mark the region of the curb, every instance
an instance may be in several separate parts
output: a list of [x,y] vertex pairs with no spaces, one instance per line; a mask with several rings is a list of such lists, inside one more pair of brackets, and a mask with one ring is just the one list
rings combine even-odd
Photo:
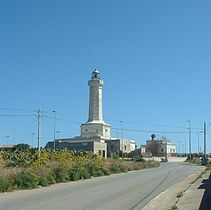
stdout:
[[176,206],[181,210],[196,210],[201,209],[200,207],[202,202],[205,191],[205,187],[201,187],[199,186],[203,185],[203,180],[208,180],[210,175],[210,171],[207,171],[206,173],[201,176],[202,177],[198,179],[184,192],[183,196],[178,199]]

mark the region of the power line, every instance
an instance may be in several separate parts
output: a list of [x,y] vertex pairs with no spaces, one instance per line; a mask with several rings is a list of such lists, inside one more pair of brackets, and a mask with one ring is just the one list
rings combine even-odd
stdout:
[[[72,121],[60,118],[56,118],[56,120],[58,120],[71,123],[76,124],[83,124],[80,122]],[[49,116],[44,115],[42,116],[50,119],[53,119],[54,121],[54,117],[51,117]]]
[[[164,125],[160,124],[146,123],[134,121],[124,121],[124,123],[135,124],[140,124],[150,126],[168,127],[182,129],[188,129],[184,126],[185,127],[180,126]],[[84,116],[80,115],[80,116],[78,115],[66,114],[58,112],[56,113],[59,115],[67,116],[78,117],[86,117],[83,115]],[[112,119],[106,119],[106,121],[120,122],[120,120]],[[52,114],[52,112],[44,111],[42,110],[43,113],[47,113]],[[201,128],[191,128],[194,129],[201,130]]]
[[[147,123],[132,121],[124,121],[125,123],[132,124],[139,124],[149,126],[153,126],[166,127],[177,128],[182,129],[186,129],[186,127],[179,126],[165,125],[151,123]],[[120,122],[120,120],[118,120],[106,119],[109,121]]]
[[0,114],[0,117],[18,117],[31,116],[36,116],[34,115],[21,115],[7,114]]
[[[170,125],[166,125],[145,123],[134,121],[124,121],[125,123],[134,124],[139,124],[151,126],[167,127],[181,129],[187,129],[186,127],[174,126]],[[139,129],[130,129],[124,128],[124,131],[134,132],[149,133],[163,133],[164,131],[147,130]],[[18,114],[1,114],[0,117],[26,117],[30,116],[32,117],[36,117],[36,115]],[[26,111],[33,112],[37,112],[37,110],[32,110],[18,109],[4,108],[0,108],[0,110]],[[82,123],[77,121],[73,121],[61,118],[57,118],[57,120],[74,124],[82,124]],[[182,131],[165,131],[165,133],[169,133],[168,134],[172,133],[184,134],[188,132]],[[44,117],[51,119],[53,119],[55,118],[50,116],[44,115],[41,116]],[[120,120],[108,119],[107,120],[109,121],[120,122]],[[52,114],[52,112],[50,112],[42,110],[41,113],[47,113]],[[71,116],[75,116],[73,115],[58,113],[60,115]],[[122,130],[119,128],[111,127],[111,129],[116,130]],[[200,128],[191,128],[194,130],[203,130]],[[194,132],[192,133],[196,133],[198,132]]]
[[[133,129],[129,129],[125,128],[122,130],[132,132],[148,133],[163,133],[164,131],[159,131],[151,130],[147,130]],[[188,132],[184,132],[180,131],[182,132],[176,131],[165,131],[166,134],[167,133],[176,133],[181,134],[185,134]],[[117,130],[121,130],[121,128],[110,127],[112,128],[110,129]]]
[[13,111],[20,111],[33,112],[37,112],[37,110],[32,110],[22,109],[10,108],[6,108],[0,107],[0,110],[4,110]]

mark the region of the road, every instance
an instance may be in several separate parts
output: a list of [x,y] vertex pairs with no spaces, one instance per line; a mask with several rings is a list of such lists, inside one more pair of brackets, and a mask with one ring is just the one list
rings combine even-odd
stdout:
[[31,190],[18,191],[10,193],[4,193],[0,194],[0,209],[9,210],[43,210],[41,209],[50,210],[59,210],[63,209],[74,210],[93,210],[97,209],[108,210],[133,210],[140,209],[146,205],[150,200],[170,186],[180,181],[185,177],[197,171],[199,167],[184,163],[162,163],[160,167],[151,169],[147,169],[139,171],[130,172],[122,174],[107,176],[81,181],[59,184],[48,187]]

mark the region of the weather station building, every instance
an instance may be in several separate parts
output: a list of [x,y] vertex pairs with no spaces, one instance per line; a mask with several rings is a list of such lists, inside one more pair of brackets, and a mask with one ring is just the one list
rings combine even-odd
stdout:
[[[89,91],[89,112],[88,121],[80,126],[81,128],[81,135],[73,138],[57,139],[55,141],[49,141],[46,146],[47,149],[53,149],[55,143],[55,149],[64,149],[80,151],[90,151],[100,156],[105,157],[109,157],[120,154],[120,150],[123,149],[123,152],[129,152],[135,148],[135,141],[130,140],[126,140],[122,141],[123,140],[116,138],[112,138],[110,132],[111,126],[103,121],[102,98],[102,91],[104,82],[100,78],[100,74],[98,70],[93,70],[91,80],[88,81]],[[121,145],[123,141],[124,146]]]

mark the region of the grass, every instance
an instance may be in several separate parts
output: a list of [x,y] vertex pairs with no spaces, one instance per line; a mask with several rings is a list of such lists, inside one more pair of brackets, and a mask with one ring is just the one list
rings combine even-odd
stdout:
[[168,210],[178,210],[178,208],[175,204],[174,206],[173,206]]
[[179,198],[183,196],[183,192],[181,192],[177,194],[177,198]]

